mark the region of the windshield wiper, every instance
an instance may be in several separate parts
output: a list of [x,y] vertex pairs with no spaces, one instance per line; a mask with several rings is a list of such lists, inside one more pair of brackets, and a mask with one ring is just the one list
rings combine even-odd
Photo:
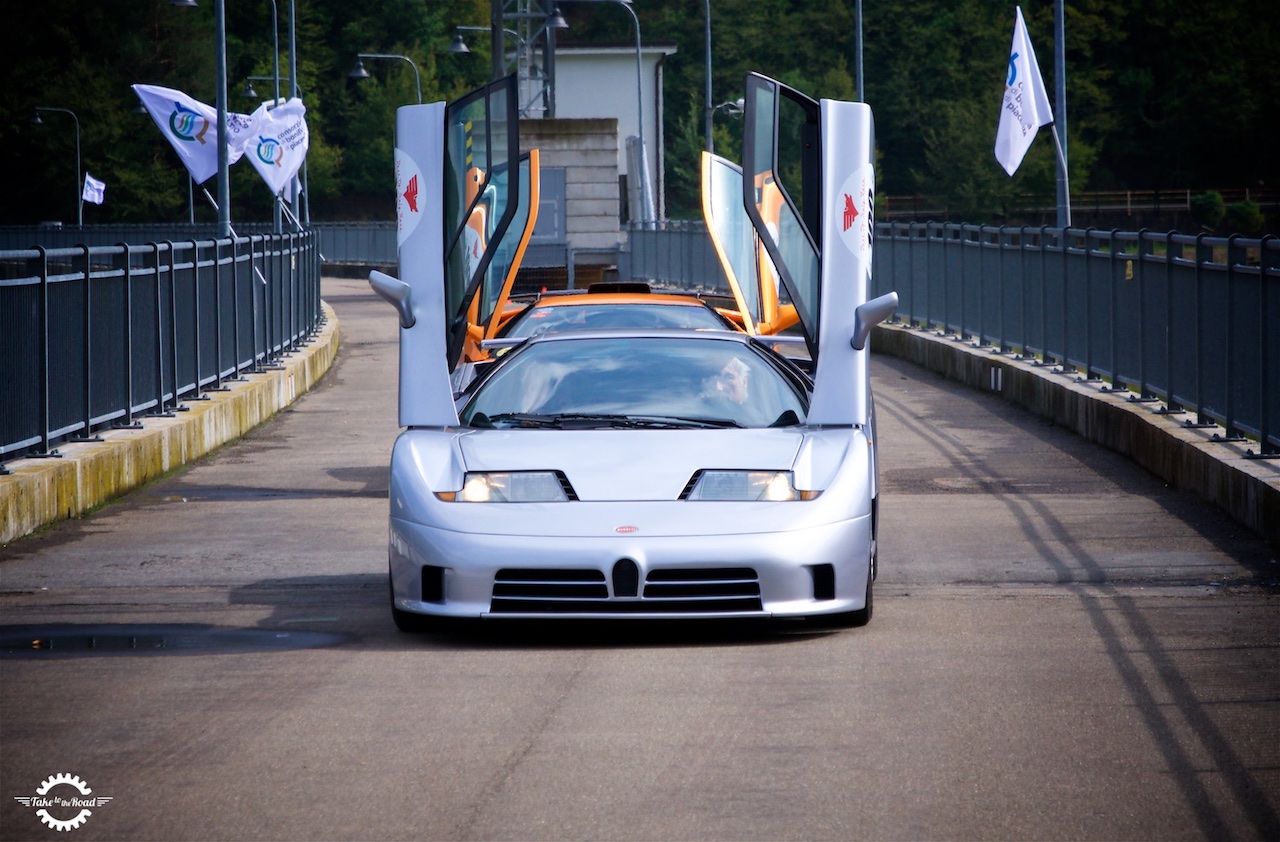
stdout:
[[667,428],[678,427],[735,428],[743,426],[732,419],[670,416],[578,413],[563,413],[547,415],[532,413],[501,413],[490,416],[478,413],[471,418],[470,426],[487,428],[501,425],[508,426],[568,429],[619,428]]
[[743,425],[733,419],[709,417],[660,416],[626,416],[640,426],[696,427],[715,428],[741,428]]
[[490,416],[478,412],[473,415],[469,423],[471,427],[493,428],[500,424],[509,426],[528,427],[558,427],[558,416],[529,413],[501,413]]

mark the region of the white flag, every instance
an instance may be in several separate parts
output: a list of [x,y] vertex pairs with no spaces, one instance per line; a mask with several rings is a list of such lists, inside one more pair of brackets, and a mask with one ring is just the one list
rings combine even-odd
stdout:
[[1032,46],[1027,33],[1021,9],[1017,7],[1015,27],[1008,67],[1007,78],[994,150],[996,158],[1010,176],[1015,173],[1033,140],[1039,127],[1054,122],[1049,100]]
[[[217,110],[177,90],[158,86],[135,84],[133,88],[154,121],[179,155],[194,181],[202,183],[217,173]],[[228,134],[229,164],[234,163],[243,155],[242,139],[247,133],[249,116],[240,114],[227,114],[231,130]]]
[[309,145],[309,134],[305,119],[306,109],[301,99],[292,98],[269,109],[267,102],[260,106],[249,119],[252,123],[251,131],[244,141],[244,151],[252,164],[275,195],[279,195],[293,180],[305,160]]
[[82,200],[88,202],[100,205],[104,204],[105,183],[95,178],[90,174],[86,172],[82,195]]

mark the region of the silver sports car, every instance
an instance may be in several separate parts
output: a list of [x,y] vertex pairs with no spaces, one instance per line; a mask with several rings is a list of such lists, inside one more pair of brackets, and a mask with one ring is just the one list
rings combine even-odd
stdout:
[[[747,77],[745,168],[721,167],[720,176],[734,183],[742,203],[709,216],[722,250],[738,250],[737,267],[769,265],[751,282],[795,313],[800,330],[787,354],[776,352],[786,337],[762,338],[731,330],[615,329],[543,334],[513,346],[455,395],[449,372],[464,360],[463,339],[485,285],[486,248],[501,248],[501,219],[519,219],[525,179],[495,177],[515,161],[512,79],[498,81],[453,105],[406,106],[398,113],[397,193],[412,179],[424,180],[416,195],[445,195],[443,207],[400,208],[402,280],[373,272],[370,284],[399,311],[401,330],[400,434],[391,458],[389,559],[393,616],[400,629],[419,629],[429,618],[733,618],[810,617],[858,625],[870,620],[876,564],[876,442],[867,364],[868,335],[897,305],[893,293],[868,302],[874,143],[870,111],[864,104],[811,100],[763,76]],[[502,186],[487,198],[492,226],[474,235],[474,208],[460,199],[461,122],[468,123],[466,169]],[[782,173],[798,179],[794,197]]]

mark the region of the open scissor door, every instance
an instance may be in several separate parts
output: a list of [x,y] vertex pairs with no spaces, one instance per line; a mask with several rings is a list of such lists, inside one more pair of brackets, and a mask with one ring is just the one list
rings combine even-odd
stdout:
[[738,309],[738,317],[747,333],[773,336],[798,322],[795,306],[790,303],[789,294],[780,285],[774,264],[753,226],[744,206],[742,168],[731,161],[708,152],[702,152],[702,190],[703,212],[710,237],[727,279]]
[[870,108],[864,103],[824,100],[820,103],[767,77],[751,74],[745,79],[743,205],[774,266],[781,286],[790,297],[814,363],[815,390],[807,421],[814,424],[866,424],[870,414],[869,378],[865,348],[870,325],[891,313],[897,299],[892,293],[869,303],[874,199],[874,124]]
[[495,174],[488,188],[496,196],[505,191],[514,191],[515,214],[502,236],[495,241],[487,227],[487,222],[491,219],[490,202],[483,199],[476,205],[467,224],[466,238],[472,243],[468,248],[478,254],[491,244],[492,257],[482,273],[477,287],[467,306],[467,330],[462,353],[464,361],[473,362],[489,358],[489,352],[481,347],[481,342],[496,335],[502,324],[521,309],[507,307],[527,247],[536,225],[539,200],[539,151],[533,150],[520,157],[517,172],[518,184],[508,185],[511,169],[507,167]]
[[537,151],[520,156],[515,77],[504,78],[474,91],[449,105],[445,111],[444,184],[446,351],[450,371],[462,361],[484,358],[479,342],[495,331],[537,217],[538,161]]

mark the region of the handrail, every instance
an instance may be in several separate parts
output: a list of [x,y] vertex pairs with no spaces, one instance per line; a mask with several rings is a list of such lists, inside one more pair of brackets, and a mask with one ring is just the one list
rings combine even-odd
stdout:
[[0,251],[0,420],[0,463],[20,457],[58,457],[57,444],[92,439],[103,429],[136,425],[148,416],[173,414],[243,373],[269,367],[312,335],[321,324],[319,239],[313,231],[296,234],[258,234],[220,239],[213,237],[51,248],[40,246]]

